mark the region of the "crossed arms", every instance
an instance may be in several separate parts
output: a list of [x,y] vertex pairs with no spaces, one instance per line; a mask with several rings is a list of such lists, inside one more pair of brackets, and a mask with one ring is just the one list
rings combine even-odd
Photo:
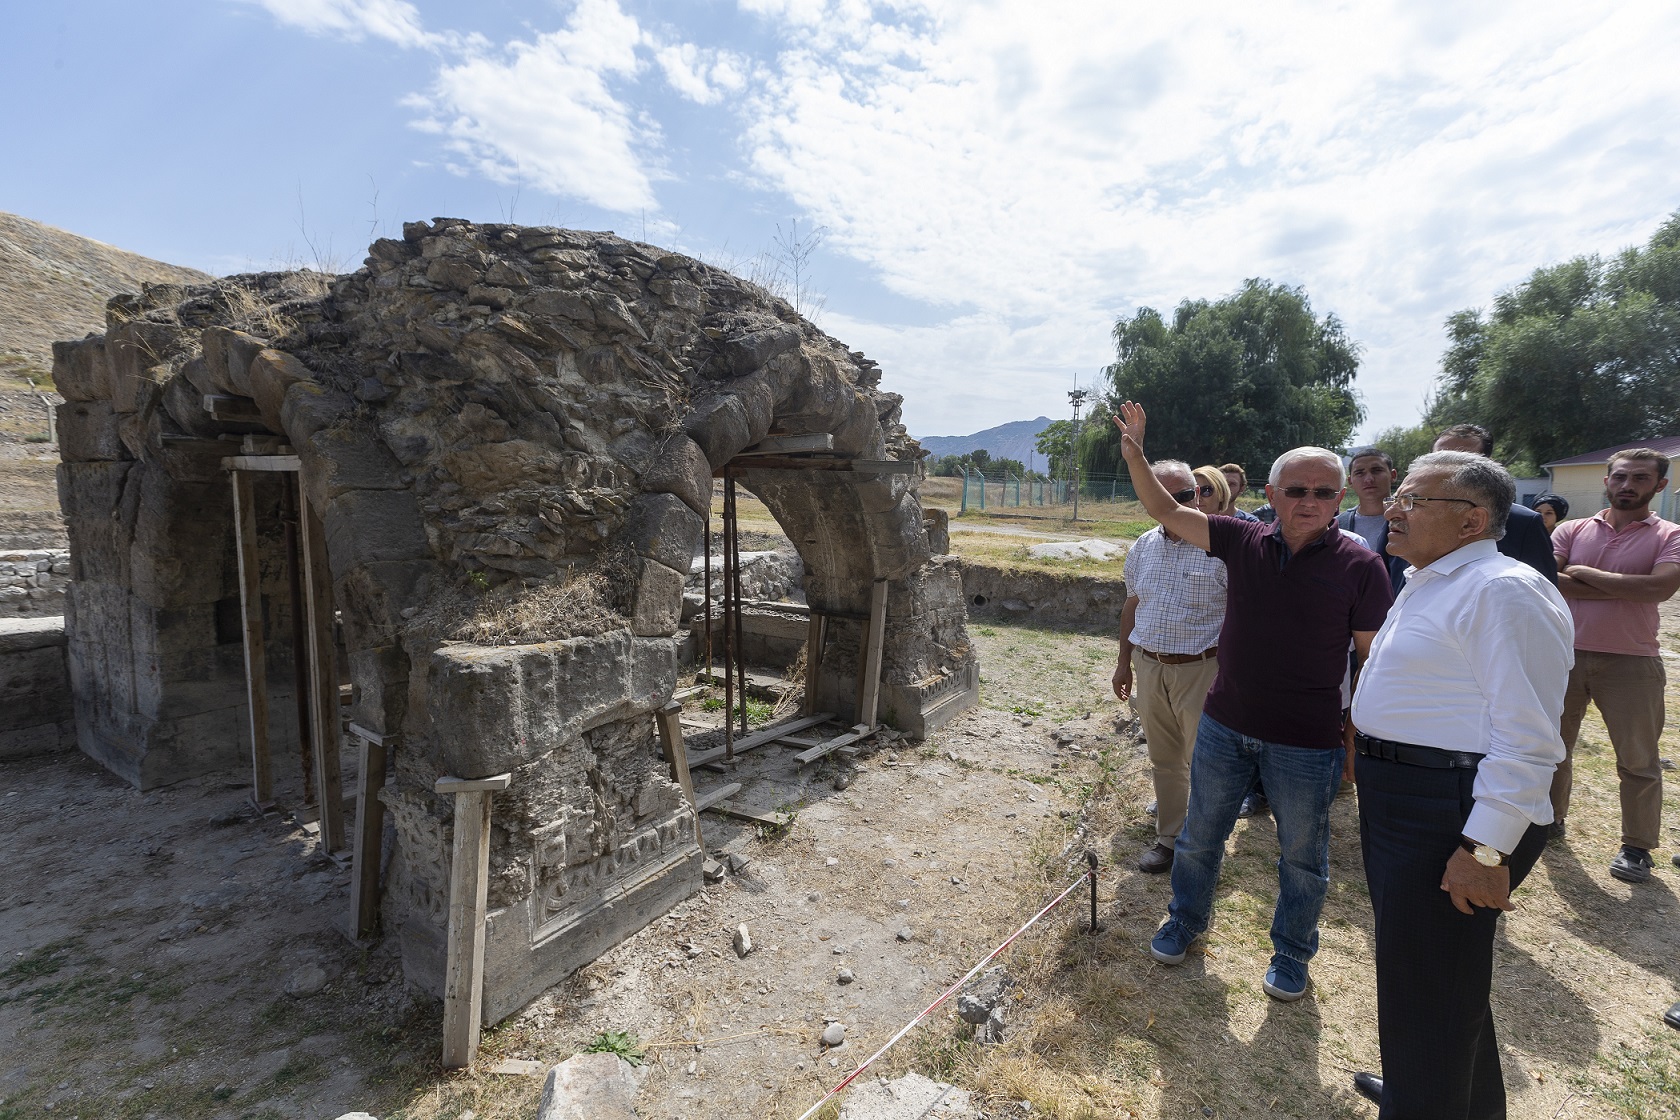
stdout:
[[1583,600],[1617,600],[1648,603],[1664,602],[1680,590],[1680,563],[1658,563],[1650,574],[1642,575],[1611,572],[1577,564],[1568,564],[1565,556],[1558,553],[1558,588],[1565,598]]

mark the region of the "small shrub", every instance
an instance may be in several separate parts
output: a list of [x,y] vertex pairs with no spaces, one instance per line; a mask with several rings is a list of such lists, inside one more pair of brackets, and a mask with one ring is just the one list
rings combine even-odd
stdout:
[[633,1033],[626,1031],[601,1031],[582,1052],[587,1053],[614,1053],[632,1066],[640,1066],[644,1062],[643,1052],[638,1039]]

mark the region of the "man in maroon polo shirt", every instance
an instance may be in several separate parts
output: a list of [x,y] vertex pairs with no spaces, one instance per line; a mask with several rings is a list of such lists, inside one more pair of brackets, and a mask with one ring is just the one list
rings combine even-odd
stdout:
[[1262,988],[1283,1002],[1301,998],[1308,988],[1308,962],[1318,949],[1317,923],[1328,885],[1328,811],[1347,768],[1341,686],[1347,670],[1350,640],[1362,661],[1393,597],[1383,559],[1333,524],[1347,483],[1340,456],[1321,448],[1296,448],[1281,455],[1272,467],[1265,493],[1278,514],[1274,524],[1246,522],[1178,506],[1151,472],[1143,447],[1146,416],[1140,405],[1126,401],[1115,419],[1134,489],[1153,518],[1182,538],[1226,562],[1229,602],[1219,640],[1217,676],[1206,700],[1192,757],[1191,788],[1187,819],[1175,845],[1169,917],[1151,941],[1151,955],[1165,964],[1178,964],[1209,924],[1224,848],[1245,795],[1258,777],[1270,800],[1280,845],[1279,894],[1271,930],[1274,953]]

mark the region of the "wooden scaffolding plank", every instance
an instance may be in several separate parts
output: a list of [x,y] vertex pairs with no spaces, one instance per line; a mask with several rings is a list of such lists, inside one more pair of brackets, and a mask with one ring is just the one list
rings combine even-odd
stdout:
[[260,809],[273,803],[273,774],[269,736],[269,708],[266,651],[262,619],[262,605],[253,479],[249,473],[233,470],[231,478],[239,575],[243,645],[251,748],[253,801]]
[[696,801],[697,808],[702,812],[712,808],[725,799],[740,791],[742,784],[737,782],[733,782],[698,793]]
[[656,713],[656,721],[665,759],[671,771],[673,778],[680,786],[695,815],[695,842],[703,847],[700,822],[700,814],[685,746],[679,717],[681,709],[680,704],[673,701]]
[[857,724],[873,727],[876,721],[879,696],[887,594],[887,580],[877,578],[872,585],[870,611],[864,658],[859,672],[857,710]]
[[385,783],[389,748],[388,737],[371,733],[353,723],[349,726],[360,742],[360,765],[358,778],[351,886],[350,932],[352,937],[359,938],[372,935],[378,926],[379,879],[383,847],[384,808],[378,793]]
[[[734,743],[735,753],[753,749],[774,741],[784,735],[807,729],[833,719],[833,714],[824,712],[812,716],[799,718],[752,734]],[[692,769],[725,758],[724,747],[693,754],[688,761]]]
[[839,749],[861,740],[874,732],[874,725],[860,724],[853,726],[849,732],[828,740],[797,755],[795,760],[801,765],[805,765]]
[[765,813],[726,804],[718,804],[710,807],[708,811],[727,817],[770,827],[776,829],[784,829],[796,818],[796,814],[775,812]]
[[320,515],[300,492],[303,577],[306,606],[307,641],[310,664],[310,705],[313,739],[316,795],[321,814],[322,849],[333,854],[346,847],[341,801],[340,708],[334,633],[331,576]]

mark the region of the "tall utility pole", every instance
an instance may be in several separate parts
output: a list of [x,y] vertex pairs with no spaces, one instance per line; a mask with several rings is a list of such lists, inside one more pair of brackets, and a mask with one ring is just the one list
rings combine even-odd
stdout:
[[1073,484],[1073,504],[1072,519],[1077,524],[1078,518],[1079,480],[1079,464],[1077,450],[1080,421],[1080,410],[1088,399],[1093,395],[1090,391],[1077,388],[1077,381],[1076,388],[1068,393],[1068,397],[1073,409],[1073,423],[1072,446],[1070,456],[1070,474]]

